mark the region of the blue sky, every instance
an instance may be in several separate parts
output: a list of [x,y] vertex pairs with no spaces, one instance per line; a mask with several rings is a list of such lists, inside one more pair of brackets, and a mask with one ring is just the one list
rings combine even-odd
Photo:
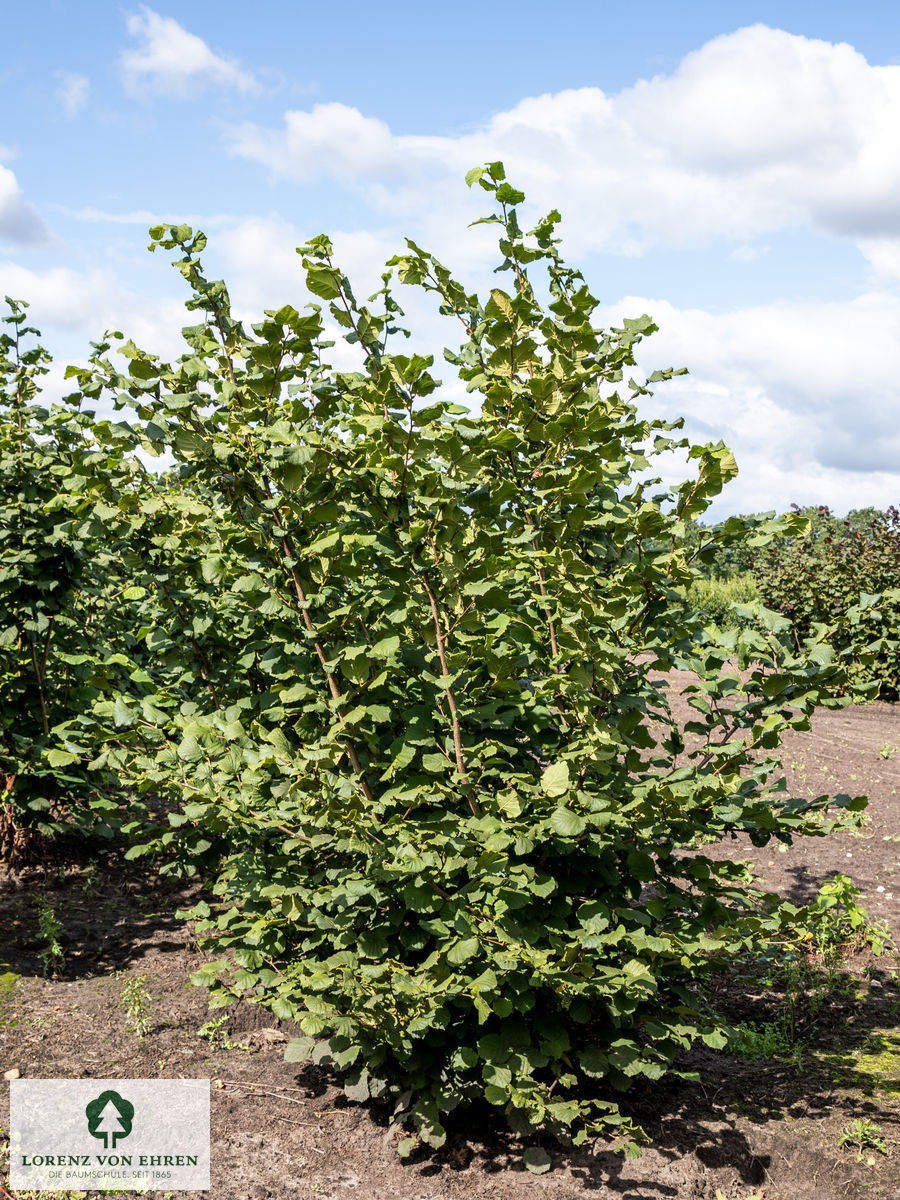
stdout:
[[[249,316],[286,301],[305,302],[295,246],[318,231],[333,233],[344,266],[365,285],[408,235],[433,247],[473,285],[489,281],[489,231],[467,231],[480,203],[461,182],[466,168],[499,156],[538,211],[560,206],[570,255],[584,269],[610,320],[648,310],[661,327],[642,355],[645,366],[686,365],[692,374],[660,390],[649,410],[685,416],[692,434],[730,443],[742,468],[718,512],[824,502],[838,509],[900,501],[900,25],[894,5],[817,3],[561,3],[551,16],[545,5],[297,4],[197,0],[169,6],[38,1],[4,11],[4,54],[0,62],[0,292],[26,299],[60,365],[48,387],[59,389],[62,361],[78,359],[106,327],[120,327],[149,349],[176,353],[184,292],[163,258],[146,254],[146,226],[156,220],[188,220],[210,234],[210,266],[229,280],[238,308]],[[431,314],[413,309],[424,343],[437,346],[445,337]]]

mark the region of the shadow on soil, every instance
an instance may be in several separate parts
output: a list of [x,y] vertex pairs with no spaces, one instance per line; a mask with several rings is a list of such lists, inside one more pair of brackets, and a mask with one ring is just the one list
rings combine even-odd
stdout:
[[[197,885],[159,877],[152,868],[124,862],[117,856],[109,856],[94,868],[92,864],[55,868],[32,867],[0,879],[0,957],[5,969],[19,975],[44,975],[69,980],[128,968],[152,944],[157,951],[184,949],[186,924],[175,916],[177,910],[191,904]],[[57,961],[45,971],[46,935],[41,933],[41,909],[50,910],[58,925],[58,940],[64,966]]]
[[[797,1124],[839,1118],[839,1129],[858,1117],[877,1121],[887,1142],[900,1137],[900,1115],[892,1103],[900,1094],[900,991],[891,971],[894,960],[860,957],[849,964],[845,983],[827,991],[813,1013],[805,1013],[794,1054],[750,1061],[700,1047],[678,1064],[681,1070],[699,1073],[701,1083],[676,1078],[638,1085],[619,1099],[623,1112],[644,1128],[648,1138],[644,1160],[628,1160],[608,1150],[594,1154],[538,1138],[558,1165],[566,1165],[582,1189],[630,1200],[664,1200],[698,1193],[697,1182],[709,1172],[731,1172],[742,1195],[769,1185],[776,1169],[782,1194],[794,1179],[796,1195],[808,1195],[809,1183],[823,1167],[822,1139],[798,1137]],[[59,919],[66,964],[58,978],[72,980],[130,967],[151,943],[155,952],[185,949],[185,925],[174,914],[196,897],[196,886],[159,878],[150,870],[111,860],[93,874],[89,865],[65,871],[35,869],[0,883],[0,925],[5,935],[0,958],[15,974],[42,975],[39,901],[52,907]],[[487,1106],[447,1120],[447,1144],[438,1151],[417,1150],[406,1169],[428,1179],[445,1170],[464,1173],[471,1164],[489,1175],[523,1171],[520,1144],[503,1128],[498,1110]],[[785,999],[759,979],[723,977],[709,1004],[733,1022],[763,1024],[775,1019]],[[324,1096],[337,1080],[326,1068],[304,1064],[293,1078],[310,1098]],[[230,1035],[276,1023],[268,1011],[242,1003],[231,1012]],[[798,869],[792,901],[799,904],[818,890],[821,880]],[[391,1112],[372,1105],[369,1118],[386,1129]],[[828,1168],[843,1158],[830,1131],[828,1145],[835,1149]]]
[[[771,1184],[770,1172],[778,1166],[779,1188],[784,1190],[787,1178],[797,1180],[796,1195],[804,1194],[815,1174],[852,1163],[853,1156],[839,1150],[835,1133],[832,1159],[824,1159],[821,1144],[798,1137],[797,1125],[839,1117],[841,1129],[857,1118],[870,1118],[878,1124],[887,1143],[900,1138],[900,1115],[883,1102],[900,1094],[900,993],[889,968],[867,960],[855,994],[835,992],[817,1011],[815,1026],[806,1031],[795,1055],[749,1061],[701,1047],[685,1057],[679,1069],[699,1073],[703,1084],[673,1078],[637,1086],[619,1099],[622,1111],[643,1127],[648,1137],[643,1159],[629,1160],[612,1151],[591,1152],[557,1145],[549,1138],[537,1140],[551,1155],[555,1166],[566,1166],[585,1190],[636,1200],[663,1200],[690,1194],[698,1175],[725,1170],[733,1174],[747,1193]],[[447,1144],[436,1152],[421,1146],[409,1160],[409,1168],[424,1178],[436,1177],[444,1170],[464,1171],[473,1160],[488,1174],[522,1170],[522,1146],[504,1129],[498,1111],[486,1105],[457,1119],[453,1113],[447,1120]],[[765,996],[749,1001],[732,994],[731,1019],[762,1023],[772,1019],[774,997]],[[294,1079],[311,1096],[321,1096],[337,1079],[327,1068],[305,1065]],[[369,1109],[372,1121],[387,1128],[390,1112],[373,1104]],[[758,1129],[752,1146],[745,1131],[748,1122]]]

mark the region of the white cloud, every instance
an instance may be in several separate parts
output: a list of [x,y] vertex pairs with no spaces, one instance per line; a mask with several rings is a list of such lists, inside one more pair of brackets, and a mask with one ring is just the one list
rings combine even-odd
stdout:
[[326,175],[350,181],[361,179],[390,177],[404,160],[403,139],[394,138],[388,126],[378,119],[364,116],[356,109],[340,103],[315,104],[311,112],[289,111],[285,113],[284,131],[265,131],[249,122],[233,129],[231,147],[233,152],[262,162],[276,174],[285,174],[304,183]]
[[90,207],[75,209],[58,206],[60,210],[77,220],[86,222],[141,226],[147,229],[152,226],[185,223],[204,231],[231,227],[235,221],[233,214],[219,213],[195,213],[140,209],[128,211],[116,212]]
[[687,56],[673,74],[645,80],[612,96],[592,87],[527,98],[478,129],[451,138],[396,135],[382,122],[341,104],[319,104],[310,111],[287,111],[282,129],[268,129],[248,123],[231,130],[230,150],[266,165],[273,173],[303,181],[329,176],[361,187],[379,212],[421,212],[436,184],[484,161],[502,157],[512,178],[541,209],[564,202],[568,238],[577,251],[644,252],[656,246],[695,246],[714,239],[747,240],[770,231],[804,224],[826,234],[857,240],[865,252],[875,239],[900,239],[900,66],[874,67],[849,44],[836,45],[757,25],[717,38]]
[[829,503],[837,509],[896,503],[900,494],[900,436],[896,382],[900,375],[900,297],[875,291],[847,302],[774,303],[719,314],[678,308],[665,301],[632,296],[603,311],[605,322],[616,323],[624,316],[649,311],[661,330],[641,348],[639,361],[646,371],[665,366],[688,366],[690,374],[659,386],[646,411],[671,417],[685,415],[688,432],[698,440],[724,440],[735,452],[742,475],[728,489],[719,507],[730,511],[784,508],[791,503]]
[[89,341],[98,339],[105,330],[120,330],[144,348],[165,356],[179,353],[181,349],[180,330],[191,318],[184,308],[184,297],[147,299],[125,288],[112,270],[103,269],[80,270],[64,267],[36,270],[11,261],[0,261],[0,293],[29,302],[29,323],[44,330],[46,343],[53,353],[57,333],[78,335],[77,343],[86,355],[89,351]]
[[51,235],[47,227],[35,209],[24,201],[22,191],[12,170],[0,164],[0,239],[20,245],[39,245],[51,241]]
[[[646,80],[613,96],[590,87],[526,99],[477,128],[456,136],[407,136],[349,106],[333,102],[287,113],[278,129],[246,123],[229,131],[230,150],[302,185],[328,178],[365,198],[357,231],[331,231],[339,261],[362,299],[377,287],[381,266],[409,234],[441,255],[468,286],[488,287],[498,282],[485,271],[497,239],[492,225],[466,230],[466,222],[490,209],[488,197],[461,184],[470,166],[502,157],[513,182],[527,191],[530,209],[562,208],[567,251],[576,261],[595,251],[635,254],[725,241],[723,256],[747,264],[769,251],[766,236],[803,227],[857,244],[873,268],[868,294],[838,303],[771,303],[713,313],[653,298],[631,297],[603,311],[605,321],[649,311],[662,330],[640,349],[642,367],[688,366],[692,374],[660,387],[645,411],[686,417],[690,434],[701,440],[725,440],[736,452],[742,475],[727,490],[718,511],[785,508],[792,502],[828,502],[837,509],[895,502],[900,495],[897,381],[900,377],[900,298],[883,287],[900,274],[900,67],[871,67],[856,50],[756,26],[716,39],[686,57],[674,73]],[[0,267],[0,289],[35,300],[34,317],[91,337],[113,324],[163,355],[177,350],[183,298],[142,302],[108,271],[26,273],[12,264]],[[238,315],[257,319],[263,308],[307,301],[296,246],[319,228],[301,228],[276,215],[185,219],[216,231],[208,255],[211,273],[226,275]],[[254,81],[172,20],[145,9],[128,26],[142,44],[122,65],[133,91],[162,88],[176,95],[212,82],[248,89]],[[460,340],[453,321],[438,318],[433,302],[399,290],[419,347],[437,351]],[[155,224],[149,212],[110,214],[91,209],[75,214],[87,219]],[[4,191],[16,179],[0,167],[0,229]],[[438,359],[434,372],[454,386],[452,368]],[[340,366],[353,366],[353,356],[336,347],[332,360]]]
[[84,75],[72,73],[60,73],[60,86],[57,92],[66,115],[71,118],[81,111],[87,102],[90,91],[90,80]]
[[736,247],[730,253],[728,258],[743,263],[749,263],[755,261],[769,253],[771,247],[767,246],[757,246],[745,244]]
[[173,18],[163,16],[142,5],[140,11],[127,19],[127,31],[139,41],[137,47],[123,51],[120,57],[121,72],[127,90],[134,95],[158,94],[186,96],[212,85],[234,88],[243,93],[257,91],[258,85],[253,76],[240,68],[236,62],[217,55],[202,38],[189,32]]

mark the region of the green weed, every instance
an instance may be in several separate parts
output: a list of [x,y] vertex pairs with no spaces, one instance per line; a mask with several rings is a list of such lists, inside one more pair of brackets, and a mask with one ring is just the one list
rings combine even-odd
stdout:
[[865,1150],[874,1149],[887,1156],[888,1152],[881,1127],[868,1119],[856,1118],[844,1131],[837,1142],[839,1147],[851,1147],[857,1149],[857,1161],[861,1161]]
[[216,1049],[229,1050],[238,1049],[247,1051],[250,1047],[245,1043],[233,1042],[228,1039],[224,1028],[228,1019],[227,1014],[204,1024],[197,1032],[198,1036],[208,1041],[212,1048]]
[[799,910],[797,916],[797,927],[807,938],[815,952],[826,965],[832,965],[841,960],[850,951],[867,947],[877,956],[881,956],[894,944],[887,926],[882,922],[871,918],[866,910],[855,901],[860,891],[847,876],[837,875],[821,886],[815,901]]
[[38,902],[38,929],[39,937],[44,944],[39,954],[44,967],[44,973],[48,976],[52,973],[57,973],[63,970],[65,966],[65,957],[60,941],[62,928],[52,907],[41,898]]
[[729,1052],[737,1056],[749,1060],[757,1060],[791,1052],[794,1048],[787,1030],[781,1019],[764,1023],[741,1022],[733,1029]]
[[129,1023],[125,1028],[130,1032],[135,1032],[142,1041],[151,1026],[152,1010],[153,999],[146,987],[146,976],[142,975],[128,980],[120,992],[120,1003],[124,1006]]

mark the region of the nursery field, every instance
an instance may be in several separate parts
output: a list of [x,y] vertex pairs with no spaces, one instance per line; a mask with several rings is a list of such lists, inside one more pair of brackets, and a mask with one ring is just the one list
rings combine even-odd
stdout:
[[[192,900],[192,890],[113,857],[74,864],[70,860],[6,873],[0,895],[0,926],[5,931],[0,996],[0,1068],[35,1077],[208,1077],[212,1079],[212,1193],[222,1199],[300,1197],[417,1200],[488,1196],[497,1198],[600,1196],[636,1200],[691,1197],[700,1200],[820,1200],[895,1197],[900,1189],[900,976],[892,950],[875,957],[869,947],[840,947],[828,964],[811,961],[792,982],[779,973],[777,947],[772,962],[716,978],[708,1002],[746,1034],[730,1052],[702,1048],[685,1056],[680,1068],[698,1071],[703,1084],[680,1078],[638,1083],[621,1102],[651,1139],[638,1159],[545,1143],[555,1168],[538,1177],[523,1169],[520,1150],[488,1105],[447,1122],[447,1144],[437,1152],[422,1146],[407,1162],[398,1157],[387,1111],[348,1102],[333,1075],[320,1066],[284,1062],[284,1045],[296,1030],[250,1004],[210,1013],[204,990],[189,986],[188,977],[204,960],[188,926],[173,914]],[[867,792],[871,804],[859,829],[825,838],[805,838],[787,849],[706,846],[704,853],[750,858],[758,880],[798,905],[808,902],[830,877],[848,875],[861,890],[856,902],[899,935],[900,727],[895,706],[872,704],[816,713],[810,733],[791,733],[783,746],[785,773],[794,793]],[[50,909],[58,922],[59,955],[46,972],[48,945],[39,914]]]

